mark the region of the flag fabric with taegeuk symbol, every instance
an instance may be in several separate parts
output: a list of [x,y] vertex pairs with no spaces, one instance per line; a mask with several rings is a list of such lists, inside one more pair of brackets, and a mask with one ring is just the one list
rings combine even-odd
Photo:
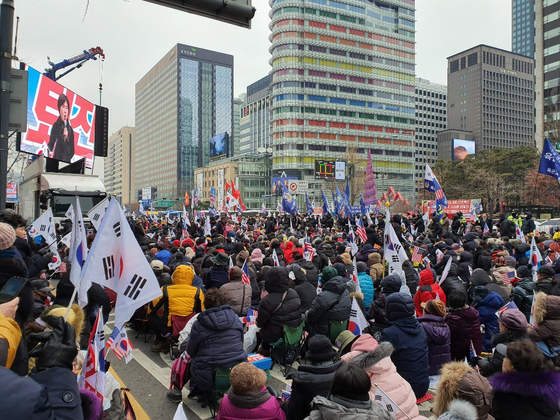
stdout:
[[90,335],[87,351],[83,368],[78,380],[79,389],[86,389],[94,393],[103,403],[104,397],[105,371],[105,357],[104,353],[105,345],[104,327],[103,326],[102,311],[98,311],[98,314]]
[[106,198],[100,202],[89,211],[87,215],[96,230],[98,231],[109,204],[109,200],[110,199]]
[[133,348],[132,344],[128,338],[125,326],[120,330],[115,327],[111,335],[107,340],[106,347],[112,350],[120,361],[123,357],[128,364],[133,357],[132,352]]
[[115,326],[120,329],[132,316],[136,309],[162,295],[157,279],[134,236],[123,212],[116,200],[111,200],[99,229],[91,247],[88,257],[82,270],[83,280],[94,282],[114,290],[117,294],[115,309]]
[[56,232],[52,210],[49,208],[31,224],[29,231],[29,235],[33,238],[38,236],[42,236],[45,240],[47,245],[48,244],[56,243]]
[[[402,263],[408,259],[406,252],[399,240],[391,223],[385,223],[384,242],[384,257],[389,265],[389,274],[398,273],[402,272]],[[387,210],[386,221],[390,221],[390,215]]]
[[81,307],[85,307],[88,303],[87,292],[91,286],[92,280],[84,276],[84,266],[88,255],[87,238],[85,230],[79,198],[80,197],[76,197],[74,218],[71,233],[71,245],[68,259],[71,265],[69,278],[72,284],[78,289],[77,292],[78,302]]

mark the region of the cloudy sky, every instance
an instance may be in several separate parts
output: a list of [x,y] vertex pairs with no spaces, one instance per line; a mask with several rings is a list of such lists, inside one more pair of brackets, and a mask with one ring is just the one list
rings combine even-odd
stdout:
[[[95,46],[102,47],[106,55],[104,63],[90,61],[59,81],[91,102],[99,103],[99,82],[103,83],[102,105],[110,108],[110,134],[125,125],[134,125],[134,85],[176,42],[218,51],[234,55],[234,92],[236,96],[244,92],[247,85],[266,75],[270,69],[269,62],[268,0],[252,0],[257,12],[252,22],[252,29],[248,30],[155,5],[141,0],[16,0],[16,14],[20,19],[17,47],[17,56],[32,67],[42,70],[47,66],[47,56],[57,62]],[[446,83],[446,57],[475,45],[483,43],[505,49],[511,48],[511,0],[416,0],[416,30],[417,76],[439,83]]]

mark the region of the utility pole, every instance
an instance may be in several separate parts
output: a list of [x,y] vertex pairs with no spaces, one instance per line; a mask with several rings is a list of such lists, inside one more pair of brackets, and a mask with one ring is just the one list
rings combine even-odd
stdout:
[[0,211],[6,208],[6,190],[8,166],[8,138],[10,111],[10,99],[12,90],[11,77],[12,46],[13,26],[13,18],[15,9],[13,0],[0,0]]

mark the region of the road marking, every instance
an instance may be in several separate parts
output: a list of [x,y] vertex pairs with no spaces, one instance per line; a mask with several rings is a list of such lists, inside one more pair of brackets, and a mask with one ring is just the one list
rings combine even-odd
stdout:
[[[139,403],[132,394],[132,392],[128,392],[129,400],[134,410],[137,420],[150,420],[150,418]],[[126,386],[126,385],[117,374],[111,366],[109,370],[114,377],[119,383],[122,388],[130,388]]]

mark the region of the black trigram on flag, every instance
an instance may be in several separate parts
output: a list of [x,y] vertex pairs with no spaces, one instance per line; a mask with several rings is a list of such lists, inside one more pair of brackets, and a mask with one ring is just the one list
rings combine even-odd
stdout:
[[132,280],[125,290],[124,295],[134,300],[137,299],[142,289],[146,285],[147,279],[135,274],[132,279]]
[[93,220],[98,221],[101,215],[99,213],[95,213],[93,217],[92,218]]
[[120,237],[121,235],[121,231],[120,222],[118,222],[113,225],[113,227],[114,231],[117,237]]
[[392,257],[391,257],[393,262],[399,262],[400,260],[398,255],[392,255]]
[[115,273],[115,268],[114,259],[113,255],[103,258],[103,264],[106,281],[114,277]]
[[357,318],[357,311],[355,309],[351,309],[350,314],[350,318]]
[[398,254],[401,248],[401,246],[397,244],[394,244],[394,248],[397,254]]
[[43,232],[46,230],[46,225],[41,225],[40,227],[40,231]]

